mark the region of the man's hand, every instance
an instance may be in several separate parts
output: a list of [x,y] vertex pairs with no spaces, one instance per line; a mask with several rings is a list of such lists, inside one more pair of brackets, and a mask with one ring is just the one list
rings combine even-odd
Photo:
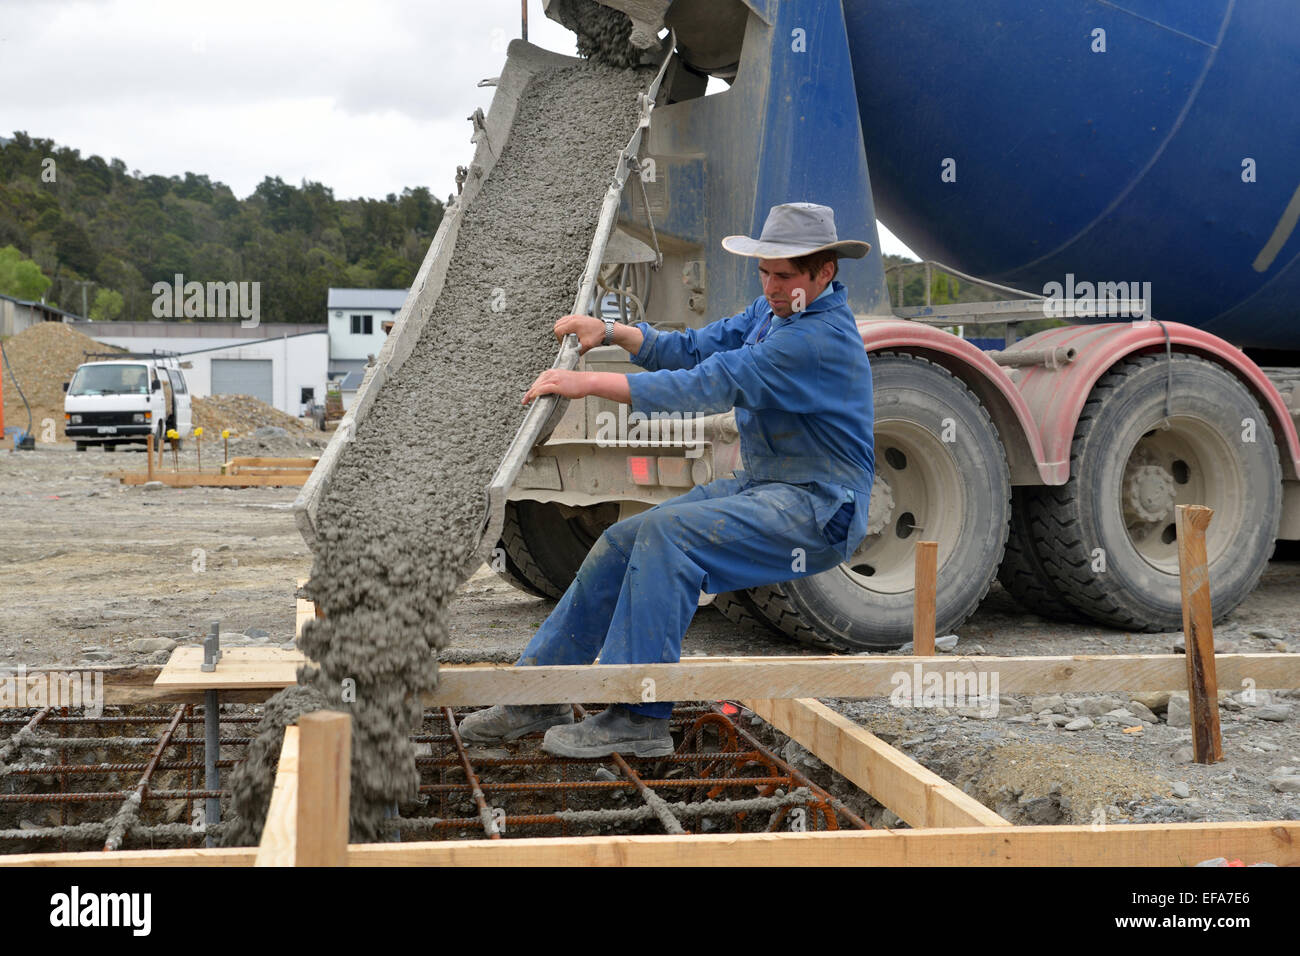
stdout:
[[[558,319],[554,327],[554,332],[558,340],[562,341],[567,334],[577,335],[581,354],[585,354],[589,349],[602,345],[605,333],[605,325],[603,319],[592,316],[571,314]],[[634,326],[615,323],[612,344],[620,346],[634,356],[641,348],[644,340],[642,332]]]
[[543,395],[553,394],[570,399],[584,398],[591,393],[589,378],[596,373],[557,369],[549,369],[539,375],[523,398],[523,404],[529,404],[535,399]]
[[591,316],[571,314],[558,319],[553,329],[558,341],[562,341],[567,334],[577,335],[580,347],[580,354],[584,354],[592,348],[602,345],[605,332],[605,325],[602,319]]
[[540,374],[522,400],[525,405],[542,395],[553,394],[570,399],[578,399],[593,395],[630,405],[630,393],[625,374],[614,373],[550,369]]

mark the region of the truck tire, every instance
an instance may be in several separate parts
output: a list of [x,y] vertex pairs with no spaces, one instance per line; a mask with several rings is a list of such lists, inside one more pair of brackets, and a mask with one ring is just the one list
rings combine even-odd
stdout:
[[[602,533],[617,520],[618,506],[614,502],[591,507],[567,507],[555,503],[522,500],[507,503],[505,523],[498,545],[520,581],[526,585],[525,591],[558,600],[572,582],[585,557]],[[509,581],[511,576],[502,574]]]
[[868,535],[850,561],[828,571],[781,584],[749,590],[755,605],[770,622],[796,641],[835,651],[888,650],[911,640],[913,623],[915,543],[920,539],[939,541],[935,627],[941,635],[956,628],[975,610],[994,580],[1003,556],[1010,513],[1010,478],[1004,450],[988,413],[966,385],[942,367],[922,357],[885,352],[872,357],[875,418],[876,476]]
[[558,600],[562,593],[555,588],[537,566],[528,550],[519,525],[515,502],[507,502],[505,508],[505,520],[492,565],[494,570],[511,585],[534,596]]
[[1003,587],[1020,606],[1031,613],[1052,620],[1077,623],[1082,617],[1059,591],[1048,575],[1034,546],[1028,513],[1030,488],[1016,487],[1012,489],[1012,509],[1009,532],[1004,557],[998,572],[998,578]]
[[743,590],[738,591],[718,593],[711,605],[747,635],[758,635],[769,636],[775,634],[784,636],[783,632],[775,625],[758,609],[749,593]]
[[[1144,355],[1120,362],[1097,382],[1076,426],[1071,452],[1070,479],[1065,485],[1031,490],[1029,511],[1034,545],[1049,579],[1072,606],[1095,621],[1128,630],[1154,631],[1177,630],[1183,625],[1175,521],[1176,504],[1204,504],[1216,511],[1205,538],[1215,620],[1231,612],[1254,588],[1272,553],[1281,514],[1282,478],[1272,430],[1251,392],[1226,369],[1195,355]],[[1164,429],[1166,400],[1171,413]]]

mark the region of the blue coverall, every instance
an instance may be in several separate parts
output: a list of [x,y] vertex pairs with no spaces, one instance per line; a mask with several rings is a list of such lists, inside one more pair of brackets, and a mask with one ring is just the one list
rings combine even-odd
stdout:
[[[874,472],[873,401],[870,366],[842,284],[835,281],[804,310],[784,319],[776,316],[762,296],[737,315],[681,332],[661,332],[639,322],[645,341],[631,361],[649,371],[628,377],[633,412],[722,413],[735,406],[743,469],[612,525],[593,546],[567,591],[524,650],[518,666],[589,664],[598,656],[602,664],[676,662],[701,591],[716,593],[784,581],[825,571],[848,559],[864,537]],[[635,704],[631,710],[653,717],[669,717],[672,702]]]

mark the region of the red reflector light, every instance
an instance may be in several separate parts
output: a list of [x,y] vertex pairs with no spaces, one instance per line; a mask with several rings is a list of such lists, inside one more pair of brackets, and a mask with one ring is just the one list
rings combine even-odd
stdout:
[[652,468],[653,458],[647,457],[629,457],[627,461],[631,478],[634,483],[640,485],[656,484],[656,477]]

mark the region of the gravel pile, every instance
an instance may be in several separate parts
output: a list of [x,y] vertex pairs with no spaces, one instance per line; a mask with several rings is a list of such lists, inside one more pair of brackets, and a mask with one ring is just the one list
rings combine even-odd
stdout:
[[281,428],[294,437],[310,430],[297,419],[251,396],[245,395],[214,395],[206,398],[195,397],[192,401],[194,426],[204,428],[207,437],[219,437],[221,429],[228,429],[233,437],[237,435],[243,437],[253,434],[258,428]]
[[77,367],[86,361],[85,352],[118,352],[123,351],[100,343],[67,325],[57,322],[41,322],[4,341],[4,349],[11,369],[3,367],[4,417],[6,427],[27,428],[27,411],[15,383],[15,378],[31,406],[32,428],[38,440],[42,440],[42,420],[48,418],[56,423],[58,440],[64,440],[64,401],[63,384],[70,380]]

